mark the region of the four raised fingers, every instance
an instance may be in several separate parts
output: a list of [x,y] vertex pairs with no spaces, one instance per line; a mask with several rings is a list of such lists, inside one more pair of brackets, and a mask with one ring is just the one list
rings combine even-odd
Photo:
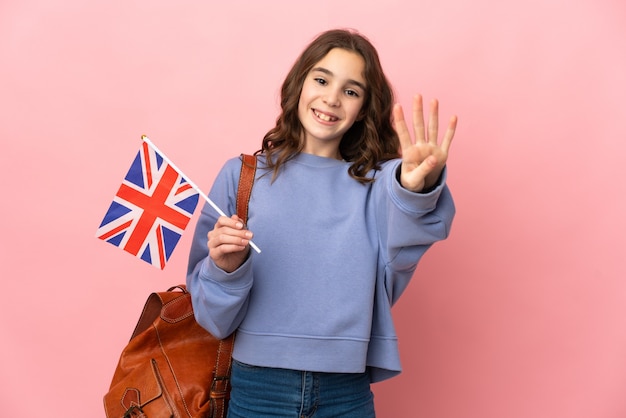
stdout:
[[[430,112],[428,122],[428,126],[426,126],[424,118],[423,100],[420,94],[413,96],[413,127],[415,139],[415,143],[429,143],[437,145],[438,141],[438,134],[439,126],[438,121],[439,117],[438,112],[438,99],[433,99],[430,104]],[[402,148],[412,145],[409,132],[405,122],[403,112],[400,105],[396,105],[393,111],[394,125],[400,139]],[[440,146],[447,152],[450,146],[456,127],[457,117],[453,116],[450,120],[446,133]]]

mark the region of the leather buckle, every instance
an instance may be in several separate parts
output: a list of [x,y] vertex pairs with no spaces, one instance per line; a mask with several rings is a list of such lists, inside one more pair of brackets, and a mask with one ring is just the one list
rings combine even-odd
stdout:
[[144,411],[140,408],[142,407],[135,405],[133,405],[124,413],[123,418],[130,418],[144,416]]
[[228,386],[230,378],[229,376],[214,376],[211,386],[210,393],[210,397],[213,399],[224,399],[228,394]]

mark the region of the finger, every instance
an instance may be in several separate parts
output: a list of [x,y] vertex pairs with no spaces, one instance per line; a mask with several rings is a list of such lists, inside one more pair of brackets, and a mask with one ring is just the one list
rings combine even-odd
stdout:
[[429,121],[428,130],[428,142],[430,143],[437,144],[438,130],[438,102],[435,98],[431,102]]
[[212,250],[218,248],[223,252],[226,253],[243,249],[249,242],[253,235],[250,231],[244,231],[227,228],[222,228],[220,229],[209,232],[208,237],[208,241],[209,249]]
[[226,227],[240,230],[244,228],[244,224],[240,218],[235,214],[230,217],[231,218],[224,216],[220,216],[216,223],[215,228]]
[[233,251],[237,251],[243,249],[249,243],[249,239],[240,236],[224,233],[220,234],[213,239],[213,245],[216,247],[220,247],[223,252],[228,252],[229,247]]
[[451,116],[449,124],[447,130],[442,142],[441,147],[447,154],[451,145],[451,143],[455,134],[456,129],[458,120],[457,116]]
[[413,145],[412,144],[410,134],[404,118],[403,110],[400,104],[396,104],[393,108],[393,116],[394,128],[399,138],[401,147],[403,149],[405,149]]
[[225,216],[219,217],[213,229],[214,230],[209,231],[209,235],[218,236],[224,234],[242,237],[245,238],[252,238],[252,232],[246,229],[241,219],[237,215],[233,215],[229,218]]
[[413,122],[414,132],[416,139],[416,143],[426,141],[425,134],[425,130],[423,110],[423,105],[422,96],[418,94],[413,99]]
[[243,229],[245,225],[244,224],[243,220],[236,214],[232,214],[230,218],[231,221],[234,221],[234,227],[238,229]]
[[234,271],[243,261],[249,249],[247,246],[234,245],[224,244],[209,250],[210,256],[218,267],[226,271]]

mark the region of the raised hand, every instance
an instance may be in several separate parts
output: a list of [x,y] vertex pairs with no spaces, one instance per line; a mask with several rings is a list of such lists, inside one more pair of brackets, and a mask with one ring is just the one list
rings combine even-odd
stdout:
[[446,163],[451,143],[456,129],[457,121],[457,116],[451,117],[449,124],[441,143],[438,142],[438,103],[436,99],[431,101],[430,113],[427,128],[425,125],[422,99],[421,95],[416,95],[413,100],[413,127],[415,142],[413,142],[404,118],[403,110],[400,105],[396,104],[393,110],[394,127],[399,137],[402,151],[402,164],[400,180],[403,187],[414,192],[420,192],[428,189],[435,185]]

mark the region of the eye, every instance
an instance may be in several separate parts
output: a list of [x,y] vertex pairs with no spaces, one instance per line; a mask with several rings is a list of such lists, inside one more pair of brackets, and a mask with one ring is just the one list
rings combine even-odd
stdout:
[[315,80],[314,81],[321,85],[326,85],[327,83],[327,82],[324,78],[318,77],[317,77],[313,79]]
[[361,96],[360,95],[356,90],[348,89],[349,90],[345,90],[345,92],[348,96],[357,97],[357,98]]

